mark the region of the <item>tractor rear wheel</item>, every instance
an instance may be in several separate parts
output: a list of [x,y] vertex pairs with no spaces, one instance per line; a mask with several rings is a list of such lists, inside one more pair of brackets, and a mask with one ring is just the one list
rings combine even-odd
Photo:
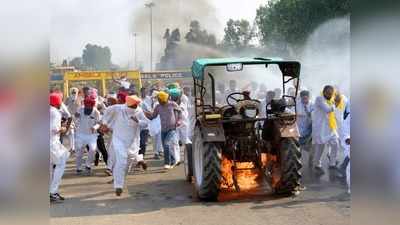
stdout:
[[284,138],[281,143],[280,156],[280,161],[281,177],[278,185],[275,190],[279,194],[293,194],[297,191],[300,186],[301,173],[300,170],[302,168],[301,157],[301,152],[294,139],[292,138]]
[[222,156],[221,149],[217,143],[205,143],[203,140],[202,135],[199,128],[196,128],[194,135],[194,142],[192,154],[193,154],[193,171],[195,182],[195,191],[198,198],[203,200],[210,201],[216,201],[220,190],[221,172],[221,164]]

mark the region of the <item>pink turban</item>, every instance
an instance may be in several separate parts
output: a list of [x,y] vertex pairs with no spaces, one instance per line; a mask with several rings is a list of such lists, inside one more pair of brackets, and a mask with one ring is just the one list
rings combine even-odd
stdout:
[[97,99],[98,95],[97,89],[93,88],[89,90],[89,95],[94,98]]

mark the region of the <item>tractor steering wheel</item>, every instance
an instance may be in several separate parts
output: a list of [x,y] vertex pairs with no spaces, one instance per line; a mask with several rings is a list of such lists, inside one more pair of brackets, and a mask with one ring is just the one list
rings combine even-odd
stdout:
[[[241,92],[234,92],[230,94],[229,94],[226,99],[226,101],[228,105],[233,107],[235,105],[240,101],[244,100],[245,95]],[[239,96],[242,96],[242,98],[239,98]],[[234,101],[233,102],[233,103],[230,102]]]

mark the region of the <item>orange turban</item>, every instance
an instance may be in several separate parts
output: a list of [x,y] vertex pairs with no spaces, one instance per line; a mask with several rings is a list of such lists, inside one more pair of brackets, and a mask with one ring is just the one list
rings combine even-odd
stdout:
[[125,100],[127,105],[128,106],[132,106],[139,105],[141,103],[141,99],[137,96],[136,95],[132,95],[130,96],[126,96]]

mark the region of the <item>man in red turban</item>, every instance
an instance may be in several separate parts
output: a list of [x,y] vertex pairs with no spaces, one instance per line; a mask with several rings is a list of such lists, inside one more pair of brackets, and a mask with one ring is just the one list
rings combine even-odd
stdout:
[[118,103],[119,104],[125,104],[126,97],[128,96],[128,93],[124,91],[120,91],[120,93],[119,91],[117,95]]
[[49,97],[50,106],[52,106],[58,109],[61,107],[62,101],[62,97],[60,93],[54,92],[50,94]]
[[94,97],[89,95],[90,96],[86,96],[83,102],[85,106],[78,110],[77,118],[79,125],[76,131],[76,166],[77,174],[80,174],[82,172],[81,167],[84,150],[88,145],[89,149],[88,154],[88,158],[86,161],[86,170],[89,175],[91,174],[92,163],[94,162],[96,152],[97,148],[97,129],[99,128],[100,116],[100,112],[94,106],[96,105],[96,101]]
[[60,134],[65,133],[67,129],[61,126],[61,121],[62,115],[60,109],[62,102],[62,96],[58,93],[51,93],[49,97],[50,109],[50,187],[49,185],[50,202],[55,202],[62,201],[65,199],[58,193],[58,189],[61,182],[62,177],[64,173],[66,163],[69,157],[69,152],[62,144],[60,140]]

